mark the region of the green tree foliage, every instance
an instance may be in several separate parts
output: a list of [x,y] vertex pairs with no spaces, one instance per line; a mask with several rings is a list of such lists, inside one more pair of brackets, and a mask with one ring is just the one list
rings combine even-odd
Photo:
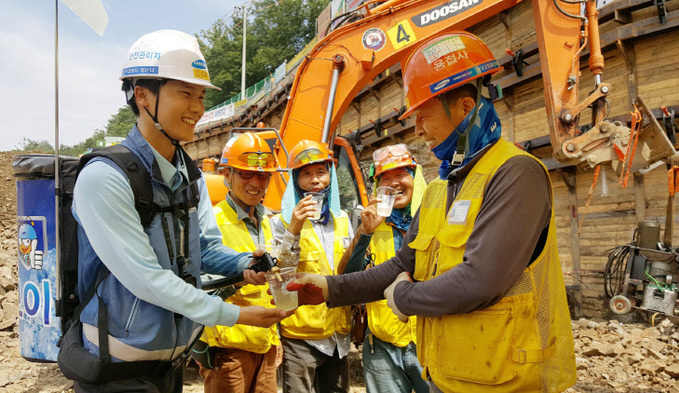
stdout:
[[[248,17],[246,51],[246,85],[251,86],[273,73],[277,66],[290,59],[304,47],[316,34],[316,19],[323,9],[329,4],[329,0],[263,0],[248,5],[247,12]],[[241,87],[242,42],[242,11],[237,10],[230,21],[219,20],[208,29],[201,32],[198,38],[210,69],[212,83],[222,88],[221,92],[213,90],[208,90],[205,101],[206,108],[214,107],[240,93]]]
[[89,148],[93,148],[97,146],[97,142],[103,140],[106,135],[104,130],[97,130],[92,136],[88,138],[84,141],[78,144],[72,146],[60,145],[60,155],[77,157],[86,152]]
[[126,137],[132,127],[136,122],[136,117],[128,105],[126,105],[118,109],[120,110],[108,120],[105,130],[105,136],[114,137]]
[[46,153],[52,153],[54,149],[52,145],[46,140],[38,141],[31,140],[30,138],[24,137],[20,143],[19,150],[26,151]]
[[[129,106],[120,107],[117,113],[111,116],[104,130],[99,129],[91,136],[84,141],[75,145],[71,146],[60,144],[60,155],[71,156],[77,157],[85,152],[90,148],[98,147],[98,142],[103,141],[105,137],[125,137],[129,132],[136,121],[136,118]],[[20,149],[24,151],[34,151],[48,153],[53,153],[53,146],[47,141],[34,141],[28,138],[24,137]]]

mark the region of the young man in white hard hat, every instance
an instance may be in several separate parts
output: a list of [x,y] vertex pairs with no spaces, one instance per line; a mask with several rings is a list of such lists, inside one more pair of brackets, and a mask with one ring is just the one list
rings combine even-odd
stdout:
[[[376,207],[377,198],[373,198],[368,206],[361,213],[362,221],[349,248],[345,252],[340,263],[339,272],[343,274],[359,271],[376,266],[392,258],[401,247],[405,235],[419,206],[427,184],[422,174],[422,169],[417,163],[405,144],[383,146],[373,152],[373,162],[375,187],[392,187],[396,195],[390,217],[379,216]],[[391,311],[385,301],[366,303],[368,327],[362,349],[363,372],[368,393],[390,392],[399,393],[429,393],[428,383],[421,377],[422,368],[417,360],[415,338],[416,318],[412,317],[405,323],[400,321]]]
[[432,392],[555,392],[565,390],[577,380],[573,342],[564,284],[558,255],[550,178],[541,162],[500,137],[500,122],[491,100],[481,95],[489,86],[490,75],[502,69],[488,48],[480,39],[466,32],[448,32],[438,34],[417,46],[402,65],[407,108],[404,117],[416,115],[415,133],[427,140],[435,155],[441,160],[440,177],[429,184],[401,248],[390,260],[363,272],[337,276],[310,275],[288,285],[288,289],[299,288],[300,303],[326,301],[330,307],[386,299],[394,314],[404,321],[410,316],[417,315],[416,337],[418,358],[424,369],[423,377],[429,379]]
[[[92,362],[80,370],[75,385],[76,392],[125,391],[177,392],[182,390],[182,364],[189,347],[201,331],[201,326],[242,324],[267,327],[289,315],[281,310],[257,306],[237,307],[200,290],[200,272],[228,275],[242,273],[249,283],[264,284],[263,274],[246,269],[252,260],[252,252],[238,253],[223,245],[202,174],[178,143],[192,139],[195,125],[204,113],[203,99],[206,88],[217,88],[211,84],[206,64],[195,37],[178,31],[162,30],[143,35],[130,49],[121,76],[127,101],[137,116],[137,122],[122,144],[141,161],[143,168],[127,168],[145,171],[149,174],[153,196],[151,221],[143,227],[130,184],[120,168],[107,158],[97,158],[89,162],[80,173],[74,189],[73,214],[78,223],[79,257],[78,289],[81,299],[91,290],[96,291],[80,314],[85,358],[93,358]],[[111,370],[124,370],[115,375]],[[88,374],[91,366],[96,372]]]
[[[277,162],[268,144],[255,133],[246,132],[229,140],[224,148],[220,163],[224,171],[224,182],[229,189],[225,198],[214,207],[215,216],[223,238],[223,242],[240,252],[251,252],[273,243],[269,216],[271,212],[260,203],[266,192],[272,175],[276,172]],[[204,393],[229,392],[233,393],[272,392],[277,390],[276,369],[277,352],[281,348],[276,326],[266,327],[235,325],[206,327],[201,340],[208,344],[209,364],[200,364],[200,374],[204,380]],[[268,287],[248,284],[238,288],[235,294],[225,300],[230,303],[243,306],[256,305],[272,308],[270,302],[272,297],[266,293]]]

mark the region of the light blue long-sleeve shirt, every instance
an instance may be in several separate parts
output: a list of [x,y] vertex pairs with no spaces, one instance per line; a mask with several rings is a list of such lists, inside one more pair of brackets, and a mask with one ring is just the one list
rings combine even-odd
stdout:
[[[233,326],[238,319],[240,308],[208,294],[186,283],[171,271],[162,269],[142,225],[134,204],[133,192],[126,177],[116,169],[104,162],[96,161],[89,164],[79,175],[74,192],[73,211],[75,217],[85,231],[93,249],[112,274],[134,295],[147,302],[183,315],[194,321],[209,326],[218,325]],[[200,226],[201,270],[208,273],[228,275],[243,271],[251,262],[251,253],[237,253],[222,244],[222,237],[215,219],[204,179],[199,182],[200,200],[197,210]],[[168,186],[176,188],[186,177],[186,169],[180,159],[176,167],[154,151],[163,179]]]

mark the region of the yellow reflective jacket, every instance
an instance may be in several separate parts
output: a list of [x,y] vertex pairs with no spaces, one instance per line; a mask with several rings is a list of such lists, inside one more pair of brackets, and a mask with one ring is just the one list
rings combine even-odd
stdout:
[[[286,337],[297,339],[311,340],[327,338],[336,331],[342,334],[348,334],[350,329],[349,307],[340,307],[328,309],[325,303],[317,305],[308,305],[300,306],[293,315],[281,321],[281,334]],[[309,220],[305,220],[300,236],[300,259],[297,271],[301,272],[325,275],[337,274],[336,268],[344,252],[346,242],[349,238],[348,216],[343,211],[340,217],[333,217],[334,232],[334,252],[335,270],[331,269],[321,241],[314,230]],[[288,224],[280,217],[282,222],[287,229]]]
[[[371,333],[381,340],[392,344],[398,347],[404,347],[415,339],[416,317],[410,317],[407,323],[401,322],[387,305],[386,299],[374,302],[367,303],[366,307],[368,318],[368,322]],[[392,227],[383,221],[375,230],[370,242],[370,250],[375,256],[375,263],[377,265],[389,259],[395,255],[393,231]]]
[[[237,324],[232,327],[224,326],[205,327],[201,340],[205,341],[211,346],[240,349],[262,354],[267,352],[272,345],[281,345],[275,325],[269,328],[263,328]],[[256,247],[245,224],[237,216],[237,212],[224,200],[217,204],[214,208],[217,223],[223,236],[223,243],[239,252],[254,251]],[[225,301],[241,307],[257,305],[269,308],[275,307],[269,301],[273,298],[266,293],[268,285],[256,285],[246,284]],[[271,244],[272,235],[268,217],[263,216],[260,224],[267,244]]]
[[[416,317],[410,317],[408,323],[401,323],[387,305],[386,299],[366,304],[370,331],[381,340],[402,348],[415,341]],[[370,250],[375,256],[375,264],[377,265],[395,256],[393,228],[384,221],[375,230],[370,243]],[[410,210],[413,215],[419,208],[427,184],[422,174],[422,169],[418,164],[414,176]],[[376,187],[380,185],[378,181]]]
[[[418,359],[424,368],[423,376],[428,374],[440,389],[447,392],[560,392],[572,385],[577,380],[571,325],[556,240],[553,205],[546,243],[542,252],[497,304],[465,314],[417,318]],[[453,214],[456,203],[461,214],[452,215],[448,223],[445,209],[447,193],[447,181],[436,180],[429,184],[420,209],[419,233],[409,246],[416,251],[415,280],[425,281],[444,273],[462,262],[466,243],[474,228],[474,223],[481,206],[486,186],[499,167],[512,157],[523,155],[531,156],[501,138],[472,168],[451,208]]]

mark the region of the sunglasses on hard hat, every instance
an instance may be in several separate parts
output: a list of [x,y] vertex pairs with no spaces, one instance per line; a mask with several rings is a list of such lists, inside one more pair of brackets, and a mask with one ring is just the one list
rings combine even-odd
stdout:
[[256,176],[259,180],[266,180],[270,179],[272,173],[266,172],[244,171],[239,171],[233,170],[233,172],[237,174],[240,177],[245,180],[249,180]]
[[373,161],[376,162],[382,161],[390,156],[395,157],[405,156],[410,153],[406,145],[402,143],[401,144],[391,145],[380,148],[373,152]]
[[238,155],[238,160],[244,163],[250,167],[266,167],[274,161],[274,157],[273,154],[265,152],[246,152]]
[[329,158],[325,155],[318,149],[310,148],[303,151],[296,156],[293,162],[293,167],[298,168],[301,166],[311,163],[326,160]]

